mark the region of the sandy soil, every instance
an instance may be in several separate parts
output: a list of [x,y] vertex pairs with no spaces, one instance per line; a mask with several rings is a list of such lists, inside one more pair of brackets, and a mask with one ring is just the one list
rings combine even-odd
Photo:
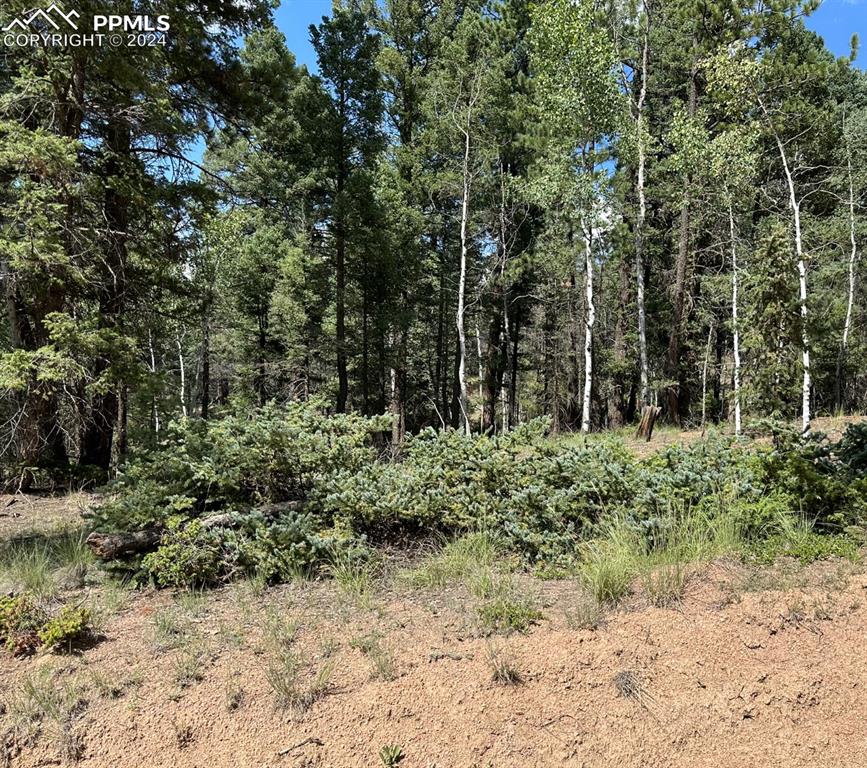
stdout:
[[[693,578],[683,602],[672,608],[650,608],[639,593],[595,630],[569,628],[578,597],[574,583],[526,581],[543,606],[544,618],[525,635],[483,637],[475,625],[471,599],[460,587],[434,592],[380,591],[368,609],[354,605],[328,584],[294,585],[257,592],[241,584],[197,598],[176,598],[165,592],[134,595],[104,627],[104,640],[75,656],[48,655],[0,662],[0,691],[14,692],[28,675],[49,674],[57,690],[78,686],[82,702],[64,726],[45,721],[31,743],[8,743],[11,767],[60,764],[65,752],[87,768],[300,766],[380,766],[379,750],[388,743],[402,746],[404,768],[442,768],[560,766],[677,766],[725,768],[763,766],[864,766],[867,762],[867,576],[847,562],[760,572],[720,562]],[[325,693],[304,712],[279,708],[265,673],[275,653],[268,643],[268,626],[291,621],[297,625],[289,647],[302,664],[301,683],[308,686],[317,670],[334,665]],[[176,648],[161,647],[156,627],[170,615],[187,624],[185,640]],[[511,686],[493,680],[491,655],[507,660],[522,680]],[[194,680],[178,682],[191,654],[201,661]]]

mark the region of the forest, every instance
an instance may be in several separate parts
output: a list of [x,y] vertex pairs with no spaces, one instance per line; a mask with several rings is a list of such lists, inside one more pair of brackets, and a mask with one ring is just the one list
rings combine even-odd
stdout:
[[[176,24],[167,44],[126,49],[18,48],[6,50],[0,69],[3,323],[1,360],[3,472],[11,483],[109,476],[137,446],[152,446],[172,420],[217,418],[268,404],[317,399],[330,413],[392,414],[392,445],[427,427],[493,435],[545,415],[553,432],[612,430],[634,422],[644,405],[659,406],[662,420],[680,426],[724,425],[736,434],[758,419],[797,420],[806,432],[815,414],[856,413],[865,408],[865,283],[860,252],[865,229],[867,81],[852,56],[836,59],[803,23],[816,3],[689,0],[612,3],[506,0],[343,2],[308,31],[319,62],[316,75],[299,66],[271,21],[269,3],[157,4]],[[28,3],[4,3],[10,17]]]
[[867,508],[867,80],[855,33],[845,56],[835,55],[811,25],[820,0],[339,0],[298,37],[285,19],[303,4],[256,0],[64,0],[4,0],[0,16],[0,508],[0,766],[382,768],[604,766],[864,765]]

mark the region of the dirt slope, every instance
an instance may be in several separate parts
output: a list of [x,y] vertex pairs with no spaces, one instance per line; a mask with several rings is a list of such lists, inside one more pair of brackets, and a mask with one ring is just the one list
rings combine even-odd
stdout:
[[[106,639],[76,658],[49,656],[0,663],[0,687],[11,690],[42,667],[54,670],[56,686],[81,685],[85,702],[65,728],[43,722],[42,733],[10,760],[12,766],[46,766],[78,751],[82,768],[223,768],[253,766],[325,766],[336,768],[380,765],[379,750],[388,743],[403,747],[403,768],[440,768],[566,766],[676,766],[726,768],[764,766],[867,766],[867,579],[848,565],[825,563],[803,572],[756,574],[737,566],[719,564],[693,581],[681,606],[650,609],[639,596],[594,631],[568,628],[576,594],[570,582],[537,583],[545,618],[527,634],[484,639],[476,632],[468,597],[460,588],[432,594],[385,593],[368,610],[351,606],[328,585],[289,586],[258,595],[248,587],[232,587],[183,608],[166,593],[136,596],[105,628]],[[334,664],[327,692],[304,713],[279,710],[265,673],[273,656],[266,643],[267,626],[288,618],[298,622],[291,651],[306,664],[300,678],[308,685],[316,668]],[[189,633],[177,649],[160,649],[155,628],[166,615],[187,617]],[[490,654],[509,660],[522,679],[516,686],[493,682]],[[179,674],[191,653],[202,661],[193,680],[179,685]]]

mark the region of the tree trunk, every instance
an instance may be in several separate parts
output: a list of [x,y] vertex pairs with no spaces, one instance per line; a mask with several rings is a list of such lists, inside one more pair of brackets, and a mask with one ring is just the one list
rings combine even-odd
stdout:
[[203,317],[202,330],[202,362],[201,385],[201,418],[206,421],[209,417],[210,397],[210,321],[207,308]]
[[[154,434],[158,436],[160,429],[160,421],[157,397],[154,393],[151,398],[151,424]],[[156,378],[156,363],[152,332],[149,328],[148,335],[148,342],[150,357],[150,371],[152,376]]]
[[[690,190],[692,181],[691,174],[687,172],[684,177],[678,240],[678,251],[676,260],[673,293],[673,318],[669,338],[667,357],[668,376],[672,381],[668,388],[668,404],[669,416],[675,424],[680,424],[685,385],[681,363],[682,341],[685,325],[685,310],[687,302],[690,247],[691,213]],[[697,102],[697,62],[694,56],[689,86],[688,114],[691,118],[695,115]]]
[[345,262],[345,236],[342,224],[338,224],[336,234],[336,345],[337,357],[338,391],[336,409],[338,413],[346,412],[348,396],[348,380],[345,329],[345,303],[346,285]]
[[618,274],[618,306],[616,312],[613,355],[615,364],[613,375],[613,384],[607,408],[608,422],[608,427],[614,429],[622,427],[627,421],[629,390],[634,389],[634,385],[630,384],[626,374],[627,351],[626,328],[628,317],[629,291],[630,273],[629,263],[626,258],[622,258],[619,263]]
[[742,428],[741,421],[741,392],[740,388],[741,374],[741,365],[738,318],[738,293],[739,287],[736,236],[734,217],[731,201],[728,201],[728,211],[731,247],[732,281],[732,322],[734,369],[733,373],[735,434],[740,437]]
[[661,412],[659,407],[647,405],[643,407],[641,417],[636,436],[645,438],[648,443],[651,439],[656,420]]
[[[126,173],[125,163],[130,160],[131,134],[129,125],[119,116],[110,121],[106,138],[107,156],[104,204],[104,212],[107,228],[105,263],[107,268],[100,291],[99,308],[101,329],[118,330],[123,320],[127,281],[127,255],[129,200],[119,182]],[[108,471],[112,462],[112,446],[119,409],[119,390],[124,386],[121,382],[113,381],[106,392],[96,395],[92,404],[91,413],[82,438],[81,462]],[[98,360],[94,374],[97,378],[108,370],[112,361],[105,356]]]
[[471,432],[471,427],[468,413],[466,375],[465,297],[468,249],[468,225],[470,190],[470,135],[468,126],[464,131],[464,153],[462,169],[463,180],[462,195],[460,239],[460,268],[458,286],[458,301],[456,319],[459,349],[458,382],[460,388],[458,402],[463,430],[468,436]]
[[584,380],[581,425],[581,431],[585,433],[590,432],[591,420],[591,400],[593,380],[593,332],[595,321],[592,245],[592,230],[588,229],[584,234],[585,248],[585,283],[586,309],[584,343]]
[[649,395],[649,380],[646,326],[645,291],[644,234],[646,215],[645,176],[646,154],[644,131],[644,107],[646,99],[649,51],[649,27],[650,21],[649,4],[645,3],[645,27],[642,46],[641,86],[637,103],[637,148],[638,162],[636,188],[638,200],[638,209],[635,232],[636,283],[637,293],[639,364],[640,392],[640,406],[646,405]]
[[520,325],[520,307],[516,305],[513,322],[511,328],[511,352],[509,386],[509,422],[508,426],[512,428],[518,425],[520,420],[520,410],[518,398],[519,347]]
[[775,132],[776,143],[780,154],[789,195],[789,204],[792,211],[795,244],[799,279],[799,301],[801,321],[802,363],[803,376],[802,383],[802,432],[809,431],[811,422],[810,405],[811,381],[810,354],[807,324],[808,317],[807,298],[806,266],[803,248],[802,232],[800,214],[800,204],[797,198],[794,180],[780,136]]
[[186,384],[186,377],[185,360],[183,352],[182,338],[180,333],[176,333],[176,344],[178,353],[179,373],[179,399],[182,415],[185,419],[188,415],[187,407]]
[[848,284],[847,305],[839,354],[837,364],[835,382],[835,404],[838,412],[842,412],[844,408],[845,394],[845,376],[846,358],[848,351],[848,342],[852,324],[852,320],[856,279],[857,250],[855,226],[855,199],[851,160],[851,151],[847,142],[847,172],[849,187],[848,211],[849,219],[850,253],[848,267]]

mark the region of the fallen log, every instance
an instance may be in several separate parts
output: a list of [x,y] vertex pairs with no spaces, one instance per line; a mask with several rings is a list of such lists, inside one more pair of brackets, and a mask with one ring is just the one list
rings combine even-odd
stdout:
[[[86,544],[97,558],[103,560],[114,560],[154,550],[159,544],[165,528],[159,526],[153,526],[137,531],[107,533],[93,532],[86,538]],[[235,527],[241,525],[246,518],[257,514],[269,518],[275,518],[285,512],[298,509],[303,502],[299,500],[292,500],[253,508],[246,512],[232,512],[213,514],[199,519],[203,529],[210,529],[224,527]]]
[[86,543],[96,557],[103,560],[112,560],[151,550],[157,547],[162,535],[162,530],[158,528],[148,528],[133,532],[107,533],[93,532],[86,538]]

